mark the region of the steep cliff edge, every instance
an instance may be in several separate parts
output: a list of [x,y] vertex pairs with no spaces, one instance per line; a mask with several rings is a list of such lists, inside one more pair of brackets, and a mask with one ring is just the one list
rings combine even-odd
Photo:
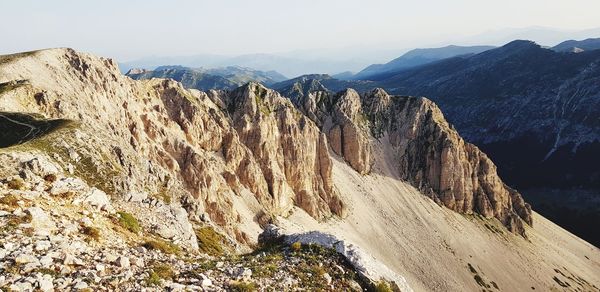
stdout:
[[439,204],[463,214],[479,214],[489,218],[496,217],[512,232],[525,235],[525,229],[521,220],[530,225],[532,224],[531,209],[518,192],[505,185],[497,174],[495,164],[475,146],[464,141],[455,130],[445,119],[439,108],[430,100],[422,98],[391,96],[381,89],[376,89],[361,96],[354,90],[348,89],[335,94],[323,91],[308,91],[304,94],[296,95],[292,100],[307,116],[312,117],[328,135],[332,150],[339,155],[360,174],[370,173],[373,162],[373,148],[379,138],[386,136],[396,151],[395,162],[401,179],[408,181]]
[[488,218],[494,217],[499,219],[510,231],[525,235],[525,230],[520,219],[530,225],[532,224],[531,207],[524,201],[519,193],[504,184],[497,174],[495,164],[475,146],[464,141],[445,119],[439,108],[432,102],[425,98],[389,96],[384,90],[377,89],[365,95],[365,113],[374,124],[373,133],[378,138],[387,135],[391,144],[397,152],[398,167],[401,177],[414,185],[437,202],[457,212],[468,214],[478,213]]

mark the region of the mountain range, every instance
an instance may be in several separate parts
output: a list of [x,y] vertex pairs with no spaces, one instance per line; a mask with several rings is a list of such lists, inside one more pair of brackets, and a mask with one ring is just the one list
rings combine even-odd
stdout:
[[[344,87],[351,87],[361,92],[367,92],[379,86],[392,93],[429,97],[438,104],[448,119],[467,140],[482,148],[498,164],[500,173],[510,185],[531,194],[542,212],[559,223],[596,244],[600,244],[597,232],[586,223],[591,218],[596,218],[600,207],[597,201],[599,194],[600,158],[600,113],[598,80],[599,74],[600,50],[594,50],[595,39],[579,42],[565,42],[553,48],[544,48],[530,41],[514,41],[496,49],[491,49],[478,54],[448,58],[397,72],[382,73],[371,80],[345,81],[321,75],[306,76],[271,85],[275,89],[292,98],[306,96],[313,91],[324,91],[335,92]],[[582,50],[563,52],[563,48],[582,46],[589,44],[588,50]],[[565,205],[565,200],[557,200],[556,192],[562,192],[563,198],[573,203]],[[545,188],[549,194],[547,201],[542,198],[540,188]]]
[[242,67],[233,66],[218,68],[207,69],[201,68],[192,68],[180,66],[159,66],[155,70],[135,69],[131,69],[125,74],[134,79],[169,78],[179,81],[187,88],[193,88],[201,90],[220,89],[233,89],[251,81],[258,82],[269,85],[286,80],[286,77],[274,71],[265,72]]
[[[158,290],[282,290],[373,291],[556,290],[567,289],[597,291],[600,281],[600,250],[537,214],[518,192],[502,180],[491,158],[461,136],[434,101],[426,98],[390,94],[380,87],[361,93],[351,88],[330,93],[315,79],[306,79],[291,86],[311,84],[311,90],[293,91],[304,95],[287,96],[253,81],[231,90],[189,90],[175,80],[158,78],[135,80],[122,75],[115,61],[67,49],[53,49],[0,56],[0,128],[15,130],[0,150],[0,255],[2,259],[0,285],[16,290],[89,289]],[[495,50],[513,50],[534,45],[519,43]],[[493,49],[481,54],[499,55]],[[480,55],[456,59],[468,60]]]
[[494,48],[493,46],[459,46],[452,45],[444,47],[438,48],[416,49],[412,50],[389,62],[384,64],[375,64],[367,67],[348,79],[354,79],[361,80],[365,79],[370,80],[376,80],[378,75],[385,74],[389,74],[436,61],[457,56],[464,56],[479,53]]

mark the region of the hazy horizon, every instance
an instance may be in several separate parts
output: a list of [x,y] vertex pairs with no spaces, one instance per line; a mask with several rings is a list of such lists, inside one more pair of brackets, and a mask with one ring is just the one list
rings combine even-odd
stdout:
[[[595,14],[600,8],[598,0],[576,0],[566,4],[562,1],[531,0],[526,3],[516,0],[487,2],[471,0],[446,1],[436,0],[423,2],[380,0],[370,1],[367,6],[359,0],[299,1],[265,0],[195,1],[180,0],[167,2],[134,0],[125,2],[116,0],[79,2],[70,0],[45,1],[24,0],[2,3],[6,12],[0,20],[0,31],[4,40],[0,46],[0,54],[4,54],[56,47],[68,47],[115,59],[121,63],[150,59],[159,62],[161,58],[212,55],[233,57],[257,54],[267,54],[283,58],[314,61],[303,68],[287,71],[287,76],[302,73],[333,73],[345,71],[357,71],[369,64],[386,62],[413,48],[438,47],[449,45],[501,45],[515,38],[527,38],[544,45],[553,45],[567,38],[600,37],[600,18]],[[271,69],[267,65],[259,64],[257,69]]]

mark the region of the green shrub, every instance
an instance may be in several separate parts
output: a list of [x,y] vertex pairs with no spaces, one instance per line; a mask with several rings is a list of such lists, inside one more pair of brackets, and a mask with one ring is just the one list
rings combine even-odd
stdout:
[[152,286],[156,286],[160,285],[160,283],[161,279],[170,280],[174,278],[175,274],[170,265],[159,263],[157,263],[151,266],[149,277],[145,280],[147,285]]
[[375,291],[378,292],[391,292],[394,290],[392,290],[387,282],[382,280],[375,286]]
[[251,282],[241,282],[233,281],[235,282],[230,282],[229,285],[230,291],[241,292],[248,292],[257,291],[257,288],[255,283]]
[[120,212],[116,213],[119,215],[118,219],[119,225],[120,225],[124,228],[134,233],[138,233],[141,231],[141,227],[139,224],[138,220],[129,213],[120,211],[122,212]]
[[223,243],[225,240],[224,236],[218,233],[211,227],[202,227],[202,228],[195,230],[196,236],[198,241],[199,249],[203,252],[210,255],[217,256],[223,255],[224,251],[223,247]]
[[299,252],[301,250],[302,246],[302,244],[301,243],[297,241],[297,242],[292,243],[290,247],[291,247],[291,250],[295,252]]
[[164,253],[169,254],[179,254],[182,250],[176,245],[175,244],[158,239],[153,239],[155,240],[150,240],[145,242],[142,246],[150,250],[158,250]]
[[148,286],[159,286],[160,284],[160,280],[161,280],[157,273],[153,271],[151,271],[148,277],[145,281]]

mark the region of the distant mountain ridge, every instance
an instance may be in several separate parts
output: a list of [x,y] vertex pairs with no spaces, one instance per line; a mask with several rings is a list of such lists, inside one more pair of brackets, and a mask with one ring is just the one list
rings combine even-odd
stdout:
[[385,64],[373,64],[364,69],[352,77],[352,79],[361,80],[377,80],[381,78],[379,75],[386,73],[392,73],[422,65],[448,58],[458,56],[475,54],[495,48],[494,46],[463,46],[449,45],[449,46],[437,48],[430,48],[414,49],[395,59]]
[[579,41],[575,40],[571,40],[565,41],[553,47],[552,46],[552,50],[560,52],[579,52],[584,51],[595,50],[600,49],[600,38],[590,38],[583,40]]
[[161,66],[153,70],[131,69],[125,74],[135,80],[157,78],[170,78],[180,82],[187,88],[192,88],[200,90],[221,89],[233,89],[249,82],[259,82],[268,85],[287,79],[286,77],[274,71],[265,72],[237,66],[231,66],[227,67],[206,69],[202,68],[192,68],[180,66]]

